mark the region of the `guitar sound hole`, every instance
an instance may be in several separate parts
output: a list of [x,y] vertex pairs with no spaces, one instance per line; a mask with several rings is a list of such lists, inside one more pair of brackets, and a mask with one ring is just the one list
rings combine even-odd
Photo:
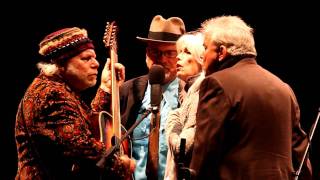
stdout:
[[111,141],[112,146],[116,145],[117,140],[116,136],[112,136]]

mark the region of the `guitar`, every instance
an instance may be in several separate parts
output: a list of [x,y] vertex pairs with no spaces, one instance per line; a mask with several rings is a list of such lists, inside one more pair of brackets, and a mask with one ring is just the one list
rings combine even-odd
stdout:
[[[126,130],[121,124],[120,108],[119,91],[119,85],[117,81],[117,75],[115,69],[115,65],[118,61],[117,50],[117,41],[116,37],[118,30],[118,28],[115,21],[111,22],[111,23],[107,22],[107,23],[103,39],[105,46],[110,51],[111,69],[110,67],[111,73],[111,90],[112,94],[111,103],[111,114],[105,111],[101,111],[99,114],[99,123],[100,137],[100,141],[105,143],[107,151],[114,148],[116,144],[119,144],[122,134],[126,132]],[[126,154],[130,157],[132,157],[131,153],[132,145],[129,139],[125,139],[127,140],[122,141],[120,146],[117,150],[118,155]]]

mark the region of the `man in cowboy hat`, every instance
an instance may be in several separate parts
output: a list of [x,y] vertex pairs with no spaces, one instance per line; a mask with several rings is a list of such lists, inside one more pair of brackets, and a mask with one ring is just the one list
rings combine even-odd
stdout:
[[[180,36],[185,33],[185,26],[183,20],[178,17],[172,17],[165,19],[160,15],[156,15],[153,19],[150,26],[149,33],[147,38],[138,37],[136,38],[146,43],[146,63],[149,71],[154,64],[163,66],[165,76],[162,86],[162,98],[160,110],[160,119],[159,138],[157,142],[159,142],[158,159],[158,174],[146,173],[146,169],[151,170],[147,168],[148,154],[148,148],[150,124],[151,115],[147,116],[133,131],[133,157],[136,161],[135,179],[147,179],[147,177],[152,175],[152,179],[163,179],[166,162],[167,151],[167,147],[165,139],[164,125],[169,111],[178,107],[180,94],[179,87],[179,81],[176,75],[177,52],[175,43]],[[129,129],[142,115],[150,106],[150,98],[151,86],[148,80],[148,76],[144,75],[130,80],[124,83],[120,90],[122,118],[122,123]]]

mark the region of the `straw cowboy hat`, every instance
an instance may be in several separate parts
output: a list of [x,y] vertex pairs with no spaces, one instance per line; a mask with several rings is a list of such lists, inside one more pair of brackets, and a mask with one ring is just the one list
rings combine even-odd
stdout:
[[184,23],[182,19],[178,17],[171,17],[167,19],[165,19],[160,15],[156,15],[153,19],[151,23],[149,31],[148,36],[147,38],[138,37],[136,38],[145,42],[160,42],[171,43],[175,43],[180,36],[186,32]]

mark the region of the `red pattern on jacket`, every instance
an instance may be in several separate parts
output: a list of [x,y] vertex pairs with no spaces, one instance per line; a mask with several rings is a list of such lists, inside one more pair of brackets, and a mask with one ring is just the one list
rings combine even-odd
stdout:
[[16,118],[16,127],[15,131],[18,156],[18,170],[16,179],[41,179],[47,176],[54,179],[69,178],[75,175],[71,170],[72,167],[79,167],[76,174],[81,174],[81,171],[88,173],[94,166],[95,162],[105,150],[105,146],[97,139],[92,135],[93,127],[93,117],[106,106],[107,98],[105,98],[106,93],[98,89],[96,96],[93,100],[90,108],[81,100],[80,95],[76,93],[58,76],[48,77],[41,73],[32,83],[27,90],[19,106]]

